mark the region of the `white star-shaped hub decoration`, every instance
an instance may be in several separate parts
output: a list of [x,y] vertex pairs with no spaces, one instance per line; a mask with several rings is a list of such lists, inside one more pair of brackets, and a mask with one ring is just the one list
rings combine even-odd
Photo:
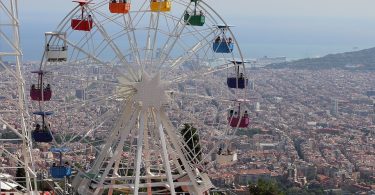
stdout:
[[134,84],[134,88],[136,89],[134,100],[139,102],[140,103],[142,107],[147,108],[153,107],[159,109],[163,104],[167,104],[170,98],[167,94],[166,91],[167,86],[168,88],[168,83],[160,80],[160,73],[154,74],[156,75],[152,78],[145,72],[143,72],[141,81]]

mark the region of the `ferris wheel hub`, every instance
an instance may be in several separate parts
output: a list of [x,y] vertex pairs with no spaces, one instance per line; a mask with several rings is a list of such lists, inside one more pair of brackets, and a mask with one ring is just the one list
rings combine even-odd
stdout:
[[170,98],[166,91],[168,84],[167,82],[160,79],[160,73],[155,74],[152,78],[147,72],[143,72],[142,76],[141,81],[134,84],[134,88],[136,89],[134,100],[140,103],[140,105],[144,108],[154,108],[158,109],[159,108],[163,105],[167,104]]

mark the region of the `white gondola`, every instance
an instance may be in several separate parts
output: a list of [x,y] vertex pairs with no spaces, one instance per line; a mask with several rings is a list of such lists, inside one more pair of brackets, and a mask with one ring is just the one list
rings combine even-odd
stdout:
[[236,150],[232,147],[230,142],[228,141],[230,140],[226,140],[225,143],[221,144],[221,145],[216,154],[215,157],[216,162],[220,165],[223,166],[231,165],[235,163],[238,159]]
[[64,32],[46,32],[45,35],[45,56],[47,61],[50,62],[59,62],[66,61],[67,59],[67,52],[66,33]]
[[216,162],[220,165],[229,165],[233,164],[238,160],[237,157],[237,153],[235,152],[229,152],[231,153],[217,154],[216,157]]

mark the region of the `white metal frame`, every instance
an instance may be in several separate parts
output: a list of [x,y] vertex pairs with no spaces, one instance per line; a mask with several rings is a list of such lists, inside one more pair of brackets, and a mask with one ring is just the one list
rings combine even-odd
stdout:
[[[25,93],[25,83],[23,77],[21,66],[22,66],[21,62],[22,54],[20,46],[19,29],[18,6],[18,0],[5,0],[0,2],[0,17],[6,22],[0,24],[0,44],[7,45],[6,51],[0,51],[0,67],[4,68],[7,73],[13,76],[14,80],[13,81],[17,89],[17,98],[10,101],[14,101],[16,108],[13,113],[14,118],[12,120],[0,118],[0,123],[5,125],[14,133],[19,137],[15,140],[21,141],[20,147],[21,147],[20,153],[13,153],[7,150],[9,148],[0,147],[0,154],[1,154],[11,159],[19,165],[15,167],[1,167],[0,172],[6,173],[10,170],[14,170],[18,168],[23,168],[25,171],[25,180],[26,184],[22,191],[28,192],[32,194],[36,188],[36,175],[34,169],[31,151],[32,145],[29,126],[28,125],[28,118]],[[15,69],[8,68],[3,60],[8,60],[15,64]],[[9,141],[14,141],[14,139],[0,139],[0,146]],[[0,178],[0,180],[10,181],[12,183],[17,183],[13,178]],[[20,128],[14,128],[9,124],[15,124],[19,123]],[[14,188],[15,192],[20,190]]]

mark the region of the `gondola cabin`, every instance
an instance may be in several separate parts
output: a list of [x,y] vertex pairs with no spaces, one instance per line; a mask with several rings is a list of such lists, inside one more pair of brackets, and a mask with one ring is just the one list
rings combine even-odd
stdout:
[[93,23],[91,15],[90,15],[86,18],[76,18],[71,20],[71,26],[73,30],[84,31],[91,31],[92,27],[93,27]]
[[228,122],[230,126],[236,128],[236,127],[243,128],[247,128],[249,126],[250,122],[250,120],[248,116],[241,116],[243,117],[236,116],[238,117],[233,116],[232,117],[228,117]]
[[91,30],[93,26],[93,20],[91,15],[87,14],[85,10],[87,5],[90,3],[86,0],[78,0],[72,2],[77,2],[81,8],[81,15],[76,17],[71,20],[71,27],[73,30],[84,31],[91,31]]
[[244,89],[248,84],[248,79],[243,77],[242,78],[238,77],[239,78],[235,77],[228,77],[227,80],[227,84],[229,88],[233,88]]
[[221,165],[230,165],[237,161],[237,155],[236,150],[233,150],[231,145],[232,144],[227,142],[225,143],[220,144],[220,148],[219,148],[215,157],[216,158],[216,162]]
[[169,0],[152,0],[151,3],[150,8],[151,6],[151,11],[154,12],[169,12],[171,9],[171,1]]
[[232,152],[230,153],[217,154],[216,157],[216,162],[221,165],[230,165],[234,163],[238,160],[237,155],[237,153],[235,152]]
[[68,177],[72,175],[72,170],[71,166],[67,162],[64,164],[63,165],[62,160],[63,152],[66,152],[70,150],[67,148],[51,148],[51,150],[50,151],[54,153],[59,153],[60,157],[58,166],[54,163],[50,168],[50,172],[51,176],[55,179],[62,179],[66,177]]
[[31,72],[34,73],[38,74],[38,82],[37,84],[33,84],[31,85],[30,94],[31,100],[38,101],[48,101],[51,99],[52,95],[52,90],[50,84],[45,84],[44,77],[44,75],[48,72],[43,71],[39,70],[41,71],[35,71]]
[[58,165],[60,166],[54,166],[50,167],[50,173],[53,178],[58,179],[62,179],[62,178],[71,176],[72,172],[71,168],[70,167],[62,166]]
[[205,22],[205,15],[204,17],[203,13],[198,14],[198,15],[195,13],[189,14],[191,13],[186,12],[184,16],[184,20],[187,25],[198,26],[203,26]]
[[197,5],[199,1],[200,0],[191,0],[192,3],[194,3],[194,7],[192,12],[190,12],[186,11],[184,15],[184,20],[187,25],[198,26],[203,26],[205,22],[205,17],[202,10],[201,9],[198,13],[197,9]]
[[48,84],[46,85],[48,86],[42,87],[43,86],[32,85],[30,91],[30,96],[32,100],[37,101],[50,101],[52,96],[52,91]]
[[[196,169],[195,172],[196,172],[198,176],[197,176],[195,181],[199,186],[202,191],[204,191],[205,192],[201,194],[208,194],[208,191],[211,189],[215,188],[215,187],[212,183],[207,173],[203,173]],[[177,193],[180,194],[188,194],[189,191],[191,191],[190,186],[186,185],[181,185],[183,186],[180,186],[183,193]],[[190,181],[190,179],[188,175],[186,175],[182,177],[177,179],[178,182],[185,183],[189,183]]]
[[213,51],[216,53],[232,53],[234,48],[234,46],[232,38],[227,36],[226,33],[231,26],[225,25],[218,25],[216,26],[220,32],[215,38],[213,44]]
[[230,62],[232,62],[235,70],[234,71],[233,73],[229,74],[228,73],[227,82],[227,86],[230,88],[239,89],[243,89],[247,87],[248,85],[249,80],[243,72],[244,72],[244,70],[240,70],[242,66],[245,62],[241,61],[236,61],[234,60]]
[[[190,181],[189,177],[190,176],[186,175],[183,177],[176,180],[179,182],[186,182]],[[181,186],[182,191],[184,192],[188,192],[189,190],[188,186],[184,185],[186,186]]]
[[229,53],[233,52],[233,50],[234,46],[232,42],[228,42],[228,40],[224,40],[220,39],[219,41],[215,41],[213,44],[213,51],[216,53]]
[[48,143],[52,142],[53,138],[50,131],[48,129],[36,130],[36,129],[32,131],[32,137],[35,142],[46,143]]
[[42,117],[42,121],[41,122],[37,122],[34,130],[31,132],[33,140],[36,142],[42,142],[47,143],[52,142],[53,138],[50,130],[50,126],[47,123],[45,119],[45,117],[53,114],[53,112],[43,112],[39,111],[41,112],[35,112],[32,114],[37,115]]
[[67,59],[67,49],[68,47],[66,41],[66,33],[64,32],[46,32],[45,35],[45,57],[48,62],[59,62],[66,61]]
[[111,13],[123,14],[127,14],[130,10],[130,3],[127,2],[127,0],[117,0],[119,1],[114,0],[109,3],[109,9]]
[[247,102],[249,100],[245,100],[239,99],[234,101],[239,103],[238,108],[239,109],[233,109],[229,110],[228,117],[227,116],[228,123],[230,126],[236,128],[236,127],[241,128],[246,128],[249,126],[250,122],[249,114],[248,113],[246,109],[244,112],[241,112],[241,103]]

